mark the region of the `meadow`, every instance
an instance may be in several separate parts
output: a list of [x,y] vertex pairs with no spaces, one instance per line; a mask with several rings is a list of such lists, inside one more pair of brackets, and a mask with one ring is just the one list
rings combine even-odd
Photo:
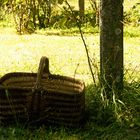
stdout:
[[[37,72],[38,65],[41,57],[46,55],[50,61],[50,72],[57,74],[61,74],[70,76],[74,76],[81,79],[87,83],[90,82],[90,72],[88,66],[85,49],[81,38],[78,34],[74,36],[73,35],[67,36],[63,36],[53,35],[56,31],[52,31],[52,35],[49,35],[47,31],[42,31],[42,35],[41,33],[21,35],[21,36],[17,35],[14,29],[5,28],[1,28],[0,31],[1,36],[0,37],[0,57],[1,55],[0,64],[1,65],[0,74],[1,76],[9,72],[17,71],[32,72]],[[140,55],[140,50],[139,46],[140,42],[139,37],[140,32],[138,31],[140,27],[127,27],[125,32],[124,43],[124,64],[125,70],[131,69],[131,71],[136,75],[139,71],[140,59],[139,53]],[[89,50],[90,58],[95,62],[98,67],[99,65],[99,57],[100,52],[99,39],[99,34],[85,34],[85,40]],[[97,69],[93,67],[93,70],[97,70]]]
[[[70,129],[62,127],[50,126],[43,126],[32,128],[33,127],[25,128],[20,125],[5,127],[0,127],[0,140],[6,140],[31,139],[40,140],[83,140],[106,139],[136,139],[140,139],[139,127],[140,125],[138,109],[135,108],[140,107],[139,99],[140,95],[140,87],[139,83],[140,79],[140,47],[139,49],[140,41],[140,35],[138,29],[140,27],[125,27],[124,36],[124,82],[125,80],[124,99],[121,100],[125,104],[126,108],[123,115],[122,113],[123,109],[119,112],[120,117],[126,121],[118,122],[115,121],[105,126],[107,117],[103,116],[104,111],[101,106],[99,102],[96,103],[96,96],[98,100],[99,89],[95,88],[92,79],[88,66],[87,59],[83,43],[79,34],[66,36],[58,35],[60,36],[54,34],[59,31],[54,29],[51,34],[46,31],[39,31],[33,34],[17,35],[13,28],[1,28],[0,31],[1,36],[0,37],[0,76],[10,72],[37,72],[39,61],[42,56],[47,56],[50,61],[50,69],[51,73],[56,74],[64,75],[74,77],[80,79],[84,81],[86,86],[86,100],[87,120],[84,127],[76,129]],[[100,52],[99,43],[99,34],[86,34],[84,35],[86,43],[87,43],[90,56],[94,63],[93,68],[96,77],[96,81],[98,84],[98,78],[97,74],[99,71],[99,50]],[[100,109],[97,111],[96,107]]]

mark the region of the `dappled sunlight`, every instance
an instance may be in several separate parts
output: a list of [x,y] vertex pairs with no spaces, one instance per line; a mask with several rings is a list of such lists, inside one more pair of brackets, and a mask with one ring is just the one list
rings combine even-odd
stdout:
[[[68,36],[70,37],[64,36],[49,36],[33,34],[31,35],[21,35],[21,36],[14,34],[12,35],[8,34],[8,35],[3,33],[3,34],[0,38],[1,42],[0,47],[0,55],[1,57],[0,62],[2,69],[0,70],[0,74],[2,75],[9,72],[20,71],[36,72],[38,67],[39,61],[42,56],[46,56],[49,58],[50,62],[50,71],[53,73],[57,74],[61,74],[78,78],[80,78],[85,81],[85,77],[87,81],[88,80],[90,79],[90,73],[88,69],[88,65],[84,46],[82,41],[80,37],[78,36]],[[87,36],[86,39],[87,44],[91,53],[92,51],[91,56],[96,55],[96,57],[99,57],[99,47],[98,36]]]
[[[80,36],[60,36],[50,35],[52,36],[34,34],[30,35],[18,35],[11,30],[10,30],[8,34],[8,30],[4,29],[3,32],[0,29],[1,34],[0,39],[1,43],[0,44],[0,57],[1,55],[0,64],[1,65],[0,74],[1,76],[9,72],[19,71],[22,72],[37,72],[38,65],[41,57],[46,55],[50,61],[50,71],[55,74],[60,74],[75,77],[82,80],[87,82],[87,83],[91,82],[91,76],[88,65],[87,60],[85,49],[82,41]],[[139,37],[130,38],[124,37],[124,61],[125,69],[134,71],[134,75],[138,75],[140,64],[140,50],[139,46],[140,42]],[[88,48],[91,59],[95,65],[99,67],[100,48],[99,47],[99,35],[85,35],[85,38]],[[93,71],[96,72],[97,70],[93,65]]]
[[[140,38],[138,37],[134,38],[125,38],[124,41],[124,65],[126,70],[129,71],[131,72],[129,73],[133,73],[133,78],[135,75],[138,79],[140,71]],[[128,80],[130,78],[129,76]]]

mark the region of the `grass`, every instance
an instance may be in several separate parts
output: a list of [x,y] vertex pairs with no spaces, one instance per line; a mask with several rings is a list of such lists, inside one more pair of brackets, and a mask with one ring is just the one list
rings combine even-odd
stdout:
[[[0,61],[2,69],[0,70],[0,74],[2,75],[8,72],[17,71],[25,71],[36,72],[41,56],[45,55],[45,56],[49,57],[50,61],[50,69],[52,73],[59,73],[64,75],[80,77],[84,80],[83,73],[85,76],[85,78],[89,79],[88,77],[90,76],[88,69],[87,61],[85,53],[83,44],[79,36],[51,36],[34,34],[32,35],[25,35],[19,36],[12,32],[11,30],[11,33],[3,34],[0,38],[1,42],[0,49],[2,50],[0,53],[1,58]],[[98,36],[93,37],[93,41],[91,36],[87,36],[87,41],[90,47],[94,46],[94,51],[99,51],[98,47],[99,42],[98,41]],[[97,52],[95,56],[99,58],[99,52],[97,55]],[[2,32],[7,32],[7,30],[6,30]],[[75,74],[75,72],[76,68],[77,70]]]
[[[20,36],[15,33],[14,29],[10,28],[1,28],[0,31],[1,36],[0,37],[0,68],[0,77],[9,72],[20,71],[37,72],[38,65],[40,60],[41,56],[46,55],[50,60],[50,69],[52,73],[58,74],[65,75],[78,78],[84,81],[86,85],[86,100],[87,120],[85,126],[81,128],[75,129],[70,129],[62,127],[49,126],[31,127],[26,128],[20,125],[16,126],[4,127],[0,127],[0,140],[14,140],[25,139],[44,140],[95,140],[93,139],[114,140],[120,139],[129,140],[133,140],[140,139],[140,122],[139,118],[140,98],[140,78],[139,74],[140,60],[140,51],[139,46],[140,42],[139,37],[140,36],[139,32],[134,32],[138,29],[131,27],[126,27],[125,31],[126,33],[124,39],[124,54],[125,76],[125,89],[121,101],[116,98],[117,105],[118,119],[119,121],[108,122],[109,118],[112,117],[110,113],[112,110],[104,108],[103,104],[101,104],[99,96],[100,96],[99,87],[95,88],[92,84],[91,76],[88,67],[87,60],[83,44],[79,35],[73,36],[64,36],[48,35],[46,31],[41,31],[37,34],[25,35]],[[92,58],[98,67],[99,64],[99,35],[95,34],[89,35],[90,34],[85,34],[86,43],[88,44],[91,60]],[[94,72],[97,72],[93,66]],[[52,31],[52,33],[56,31]]]
[[[81,39],[79,35],[73,36],[62,36],[50,35],[52,36],[47,35],[45,31],[39,34],[25,35],[20,36],[15,33],[14,29],[5,28],[1,28],[0,31],[1,36],[0,37],[0,57],[1,55],[0,64],[1,65],[0,74],[1,76],[8,72],[17,71],[23,71],[36,72],[41,56],[45,55],[45,56],[49,57],[50,61],[50,69],[52,73],[57,73],[70,76],[75,76],[82,79],[87,82],[92,82],[88,79],[90,79],[90,73],[88,67],[86,55],[83,44]],[[125,69],[130,69],[136,75],[139,70],[140,61],[139,57],[140,51],[139,46],[140,42],[139,38],[140,32],[134,32],[140,28],[135,28],[131,27],[125,29],[126,34],[124,40],[124,61]],[[98,34],[94,34],[90,35],[86,34],[85,37],[87,45],[88,45],[91,59],[95,59],[97,64],[99,63],[99,38]],[[127,34],[131,34],[134,36],[131,36]],[[135,37],[133,34],[137,34]]]

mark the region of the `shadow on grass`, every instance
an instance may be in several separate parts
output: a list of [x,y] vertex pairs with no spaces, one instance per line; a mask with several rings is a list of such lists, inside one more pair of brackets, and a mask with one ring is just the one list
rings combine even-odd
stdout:
[[129,139],[131,140],[140,139],[140,104],[140,82],[134,82],[133,84],[127,83],[124,84],[124,90],[122,94],[121,99],[115,99],[115,104],[111,101],[108,102],[108,105],[104,104],[104,102],[101,97],[100,87],[94,87],[94,85],[88,85],[86,88],[86,106],[85,121],[84,125],[78,128],[68,128],[61,126],[54,126],[47,124],[46,125],[32,126],[25,127],[22,125],[14,125],[6,127],[0,127],[0,139],[11,140],[21,139],[27,140],[25,139],[46,140],[92,140],[96,139],[107,140],[117,140],[124,139],[128,140]]

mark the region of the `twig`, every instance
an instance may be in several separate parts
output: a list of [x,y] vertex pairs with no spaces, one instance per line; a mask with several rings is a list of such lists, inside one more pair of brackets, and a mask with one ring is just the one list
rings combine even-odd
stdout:
[[67,1],[68,0],[65,1],[69,8],[72,14],[75,19],[76,23],[80,33],[81,37],[82,40],[84,45],[87,57],[89,67],[93,80],[93,82],[96,88],[96,82],[94,74],[92,68],[90,60],[90,58],[87,45],[83,35],[83,33],[81,29],[81,25],[80,22],[76,17],[70,5]]

